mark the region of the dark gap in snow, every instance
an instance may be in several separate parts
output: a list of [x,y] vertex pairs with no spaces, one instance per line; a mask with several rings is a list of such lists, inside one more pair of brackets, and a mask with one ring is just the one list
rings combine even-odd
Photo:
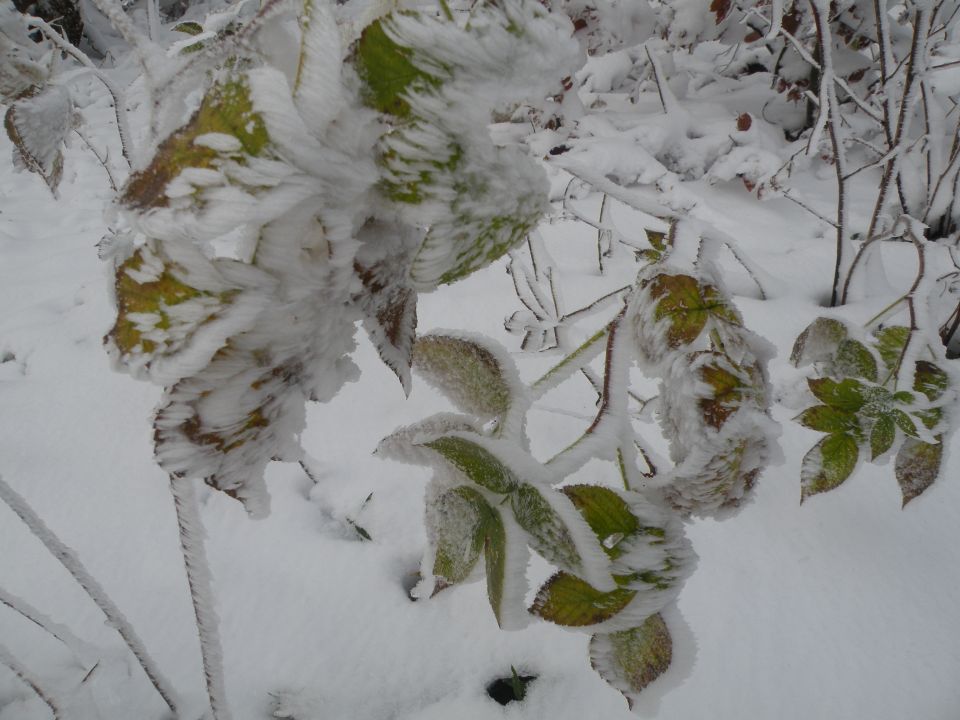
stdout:
[[500,704],[505,705],[515,701],[522,701],[526,694],[527,686],[538,678],[534,675],[519,675],[513,667],[511,667],[512,672],[510,676],[499,678],[490,683],[486,689],[487,695]]

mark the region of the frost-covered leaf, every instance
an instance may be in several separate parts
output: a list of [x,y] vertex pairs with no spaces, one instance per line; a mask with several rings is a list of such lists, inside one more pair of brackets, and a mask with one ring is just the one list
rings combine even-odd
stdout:
[[434,387],[443,393],[461,410],[485,418],[501,417],[506,414],[514,400],[513,395],[518,384],[515,380],[516,370],[506,357],[487,346],[478,338],[460,337],[442,334],[428,334],[417,339],[413,349],[413,367]]
[[896,436],[896,423],[892,417],[888,416],[882,416],[876,420],[870,434],[871,461],[875,460],[890,449]]
[[539,590],[530,611],[542,618],[562,626],[581,627],[599,624],[612,618],[628,606],[636,594],[636,590],[624,587],[619,587],[611,592],[602,592],[596,589],[580,578],[564,572],[560,572],[551,577]]
[[410,369],[413,359],[413,350],[416,337],[417,315],[417,293],[405,281],[405,275],[396,273],[396,258],[388,258],[370,266],[365,266],[355,263],[355,270],[365,290],[358,303],[364,315],[364,327],[384,363],[398,376],[405,393],[410,393]]
[[832,367],[832,371],[842,376],[864,378],[873,382],[877,381],[878,371],[876,359],[867,347],[858,341],[845,338],[839,345]]
[[712,394],[699,400],[699,405],[703,413],[703,418],[707,425],[719,430],[729,418],[742,404],[745,392],[749,393],[752,389],[750,379],[743,377],[745,373],[733,371],[741,368],[735,368],[719,354],[715,354],[716,360],[702,364],[698,369],[699,376],[712,390]]
[[702,283],[690,275],[678,274],[674,275],[662,273],[649,280],[649,295],[657,302],[653,317],[658,321],[668,322],[667,335],[668,344],[672,349],[693,343],[703,331],[708,321],[713,319],[736,326],[742,325],[740,315],[727,301],[717,288],[707,283]]
[[877,341],[876,347],[888,371],[892,372],[897,367],[910,334],[909,328],[904,326],[887,326],[874,333]]
[[22,97],[11,104],[5,116],[5,128],[18,156],[24,167],[41,176],[52,192],[56,193],[63,171],[63,145],[74,124],[73,105],[68,91],[64,87],[50,85],[39,91]]
[[518,489],[520,481],[509,467],[503,463],[492,453],[477,443],[459,436],[446,436],[424,443],[424,445],[438,452],[441,456],[473,482],[495,493],[508,494]]
[[21,97],[24,93],[45,83],[50,73],[48,63],[44,57],[46,47],[33,41],[27,28],[25,15],[17,10],[13,2],[5,2],[0,5],[0,98],[6,103]]
[[439,84],[439,80],[434,76],[418,68],[412,61],[413,49],[401,46],[389,37],[384,30],[383,22],[379,20],[367,25],[357,45],[355,63],[359,74],[365,85],[365,100],[373,107],[379,111],[401,118],[409,117],[411,110],[406,98],[409,92],[415,90],[426,90]]
[[839,321],[831,318],[819,317],[803,330],[796,340],[791,353],[790,361],[794,366],[799,367],[815,362],[826,361],[834,357],[838,347],[848,334],[846,326]]
[[949,386],[949,377],[945,371],[932,363],[923,360],[916,362],[914,385],[914,390],[923,393],[931,402],[939,399],[946,391]]
[[943,456],[943,436],[937,436],[938,443],[927,443],[907,436],[896,457],[894,471],[902,493],[903,506],[924,492],[937,478],[939,474]]
[[579,570],[583,563],[571,533],[564,521],[539,490],[528,484],[521,484],[511,495],[510,499],[515,518],[520,526],[528,533],[531,547],[548,561],[559,567],[575,572]]
[[498,623],[502,627],[505,620],[505,609],[503,605],[505,597],[505,587],[508,580],[506,576],[507,570],[507,554],[510,550],[507,546],[506,532],[498,510],[493,509],[486,521],[484,547],[485,564],[488,599]]
[[340,110],[342,104],[341,55],[340,32],[327,0],[303,0],[303,8],[298,17],[301,31],[301,43],[296,75],[293,85],[294,101],[301,115],[310,120],[310,127],[315,136],[320,136]]
[[805,410],[795,419],[803,426],[816,431],[827,433],[850,432],[854,434],[859,433],[859,425],[856,415],[851,412],[834,408],[827,405],[816,405]]
[[[131,176],[124,190],[122,201],[131,208],[140,210],[168,206],[167,186],[183,171],[190,168],[214,168],[224,155],[239,155],[258,156],[264,152],[269,142],[268,132],[262,119],[253,109],[248,82],[243,76],[237,76],[216,84],[206,94],[199,108],[189,122],[162,142],[147,167]],[[226,152],[211,147],[209,143],[198,143],[196,139],[206,135],[229,136],[235,146],[233,150]]]
[[664,529],[652,527],[642,527],[624,499],[612,490],[604,487],[591,485],[573,485],[561,488],[584,518],[597,537],[605,551],[613,560],[619,557],[630,547],[630,543],[623,542],[638,532],[661,538],[664,537]]
[[443,493],[427,508],[428,532],[435,546],[433,573],[436,582],[434,594],[449,586],[463,581],[469,576],[483,551],[488,529],[493,521],[493,510],[478,491],[468,486],[458,486]]
[[436,452],[421,443],[452,433],[480,433],[480,429],[470,417],[451,413],[440,413],[410,425],[402,427],[380,441],[375,451],[376,456],[386,459],[417,465],[429,465],[435,460]]
[[844,433],[832,433],[821,440],[804,456],[801,467],[801,503],[810,496],[834,489],[846,480],[856,467],[859,455],[858,443],[852,435]]
[[864,387],[859,381],[852,379],[845,379],[838,382],[828,378],[813,378],[808,380],[808,385],[814,396],[830,407],[840,411],[851,412],[857,412],[862,408],[865,402],[864,393]]
[[668,668],[672,660],[672,640],[667,625],[660,614],[656,613],[647,618],[640,626],[610,634],[597,634],[592,637],[589,648],[591,663],[604,680],[625,694],[640,692]]
[[560,89],[560,79],[571,74],[576,44],[570,41],[561,24],[536,1],[478,4],[465,26],[425,12],[406,10],[389,14],[367,27],[351,60],[364,84],[366,103],[389,116],[393,131],[384,137],[379,149],[383,171],[380,187],[386,198],[397,204],[399,212],[427,230],[409,270],[414,287],[425,290],[460,279],[495,260],[524,239],[547,209],[547,183],[542,169],[519,147],[493,143],[486,128],[495,115],[522,102],[540,103],[552,87]]
[[261,302],[243,295],[240,286],[227,280],[212,263],[195,250],[185,248],[179,259],[191,261],[193,280],[180,263],[161,256],[154,248],[144,245],[116,267],[114,292],[117,305],[116,322],[105,339],[121,366],[136,376],[145,368],[150,377],[161,382],[170,382],[202,368],[232,333],[248,328]]

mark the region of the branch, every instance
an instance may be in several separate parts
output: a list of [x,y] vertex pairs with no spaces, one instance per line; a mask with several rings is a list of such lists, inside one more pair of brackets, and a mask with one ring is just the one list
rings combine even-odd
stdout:
[[7,666],[21,681],[30,687],[33,691],[51,710],[54,720],[62,720],[64,717],[58,704],[54,699],[52,695],[43,689],[38,679],[24,666],[19,661],[9,650],[6,646],[0,643],[0,664]]

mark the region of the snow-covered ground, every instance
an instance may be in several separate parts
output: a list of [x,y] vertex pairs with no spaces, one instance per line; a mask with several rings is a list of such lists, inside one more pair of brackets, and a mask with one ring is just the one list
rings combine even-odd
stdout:
[[[783,461],[761,476],[754,501],[732,520],[692,522],[687,530],[700,560],[678,603],[689,630],[678,637],[674,667],[650,687],[640,710],[666,720],[952,720],[960,715],[960,562],[959,438],[953,438],[943,479],[904,509],[890,468],[864,465],[840,489],[800,504],[799,463],[817,436],[792,422],[804,377],[786,362],[794,337],[819,313],[832,276],[833,230],[784,199],[760,203],[736,181],[714,186],[690,185],[702,214],[736,239],[750,258],[777,279],[768,300],[760,300],[748,276],[727,257],[728,280],[747,325],[779,348],[771,368]],[[632,716],[622,697],[589,667],[586,636],[538,621],[520,632],[499,631],[479,582],[413,602],[408,596],[425,543],[422,495],[429,471],[372,457],[378,441],[397,427],[448,405],[417,379],[409,400],[359,332],[360,381],[346,386],[330,404],[310,406],[303,439],[313,480],[297,465],[273,463],[267,472],[273,512],[266,520],[250,521],[240,504],[220,493],[199,490],[221,625],[228,697],[238,720],[279,716],[310,720],[411,720],[522,718],[529,720],[626,720]],[[103,168],[78,140],[69,150],[60,200],[55,201],[37,176],[0,168],[0,474],[75,552],[130,620],[161,669],[181,695],[185,719],[200,718],[206,703],[199,649],[166,475],[152,461],[151,414],[161,390],[112,371],[101,344],[115,317],[107,295],[111,269],[98,259],[96,245],[106,231],[102,210],[111,197]],[[76,699],[63,718],[151,719],[164,717],[165,707],[132,657],[86,595],[9,510],[0,506],[0,588],[27,601],[87,642],[76,654],[19,615],[0,605],[0,641],[52,692]],[[503,318],[519,308],[503,261],[461,282],[421,298],[419,329],[458,328],[487,333],[515,352],[519,340],[503,331]],[[596,232],[583,224],[559,223],[541,229],[573,296],[603,286],[594,264]],[[589,396],[566,385],[546,396],[531,416],[534,447],[558,444],[579,411],[582,423],[593,414]],[[49,709],[10,671],[0,667],[0,720],[49,718]],[[537,676],[523,701],[501,706],[486,696],[487,684],[512,672]],[[97,141],[113,131],[106,97],[91,81],[86,115]],[[829,209],[831,184],[812,180],[806,194]],[[616,206],[613,217],[625,235],[639,232],[629,210]],[[613,272],[629,277],[635,271],[625,250]],[[544,363],[517,353],[525,378]],[[913,259],[891,262],[909,283]],[[871,308],[852,305],[850,317],[868,316]],[[533,565],[530,575],[545,576],[545,565]],[[611,471],[591,463],[583,473]]]

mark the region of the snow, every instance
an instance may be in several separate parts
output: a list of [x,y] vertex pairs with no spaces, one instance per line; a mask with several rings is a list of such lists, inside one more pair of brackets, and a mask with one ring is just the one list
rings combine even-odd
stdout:
[[[958,439],[950,440],[945,476],[901,512],[900,494],[889,468],[864,464],[841,488],[800,504],[799,462],[817,436],[790,422],[806,383],[786,358],[797,334],[820,314],[832,271],[833,230],[784,198],[760,203],[736,182],[686,185],[699,216],[769,274],[767,301],[732,255],[718,249],[715,259],[747,327],[780,349],[769,365],[782,462],[759,477],[754,498],[733,520],[692,520],[685,529],[699,560],[668,616],[675,643],[674,666],[638,698],[637,713],[678,720],[714,719],[953,720],[960,705],[960,628],[955,605],[960,593],[960,486],[955,481]],[[235,500],[204,488],[198,493],[224,657],[225,691],[237,720],[274,716],[311,720],[540,720],[631,719],[623,698],[590,668],[586,637],[539,621],[512,633],[498,629],[481,582],[413,601],[408,596],[425,548],[424,501],[430,470],[371,455],[382,438],[451,406],[415,375],[409,401],[370,343],[357,337],[361,381],[346,385],[326,404],[311,404],[299,440],[310,457],[311,478],[295,463],[267,466],[272,515],[254,522]],[[101,213],[110,196],[101,164],[78,142],[67,149],[60,201],[54,201],[40,177],[2,169],[0,181],[0,474],[72,550],[130,623],[182,702],[184,718],[200,718],[208,701],[167,474],[153,460],[151,420],[161,389],[114,372],[101,341],[115,320],[109,297],[113,269],[98,259],[96,244],[111,231]],[[58,698],[74,693],[96,656],[101,660],[63,717],[165,719],[165,705],[99,610],[5,505],[0,508],[0,597],[19,597],[50,627],[66,626],[82,643],[79,655],[6,605],[0,606],[1,663],[13,664]],[[420,299],[419,326],[487,334],[515,352],[518,339],[504,332],[502,321],[520,307],[505,261]],[[528,423],[533,454],[542,460],[577,436],[596,414],[588,384],[573,376],[536,401]],[[596,229],[567,222],[542,225],[543,239],[565,279],[570,308],[604,285],[595,268]],[[50,708],[12,673],[0,668],[0,720],[47,719]],[[84,108],[95,142],[119,154],[113,109],[98,80],[74,80],[93,100]],[[524,702],[500,707],[483,692],[488,682],[511,672],[537,674]],[[909,288],[916,267],[909,248],[884,248],[894,288]],[[643,246],[640,214],[616,202],[609,222]],[[561,358],[515,353],[524,380],[538,378]],[[612,465],[591,461],[570,480],[616,484]],[[805,176],[801,190],[821,208],[833,202],[829,182]],[[843,309],[844,317],[860,323],[890,301],[873,298]],[[470,418],[447,416],[420,430],[469,428]],[[596,89],[613,83],[620,72],[613,62],[595,75]],[[526,570],[531,582],[550,572],[536,557]],[[518,623],[530,598],[511,597]],[[206,136],[207,145],[228,153],[223,139]],[[351,523],[361,524],[373,540],[360,541]],[[567,181],[557,162],[547,171]],[[519,551],[515,574],[527,567]]]

